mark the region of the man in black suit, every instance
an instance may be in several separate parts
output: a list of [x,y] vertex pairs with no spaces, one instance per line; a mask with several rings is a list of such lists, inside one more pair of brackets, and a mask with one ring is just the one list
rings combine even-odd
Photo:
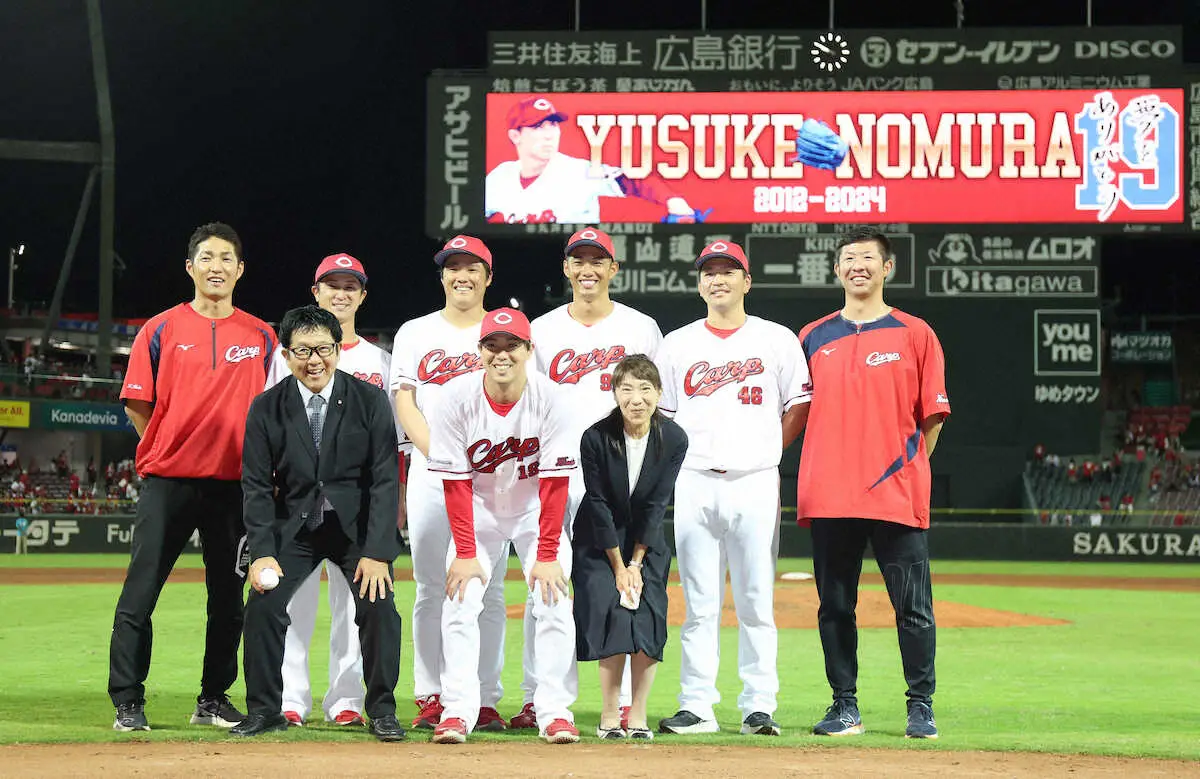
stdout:
[[[394,692],[398,678],[401,622],[394,604],[391,562],[401,551],[395,517],[399,502],[397,440],[391,409],[385,392],[336,369],[342,337],[341,326],[333,314],[311,305],[287,312],[280,325],[280,336],[294,380],[286,379],[255,399],[247,417],[243,455],[242,488],[251,565],[248,576],[253,588],[246,606],[244,666],[249,714],[231,733],[246,737],[289,727],[281,712],[283,643],[288,622],[287,605],[296,587],[326,558],[340,566],[347,579],[358,585],[356,609],[367,689],[365,707],[372,733],[382,741],[400,741],[405,735],[396,718]],[[278,586],[264,585],[263,573],[270,570],[278,577]]]

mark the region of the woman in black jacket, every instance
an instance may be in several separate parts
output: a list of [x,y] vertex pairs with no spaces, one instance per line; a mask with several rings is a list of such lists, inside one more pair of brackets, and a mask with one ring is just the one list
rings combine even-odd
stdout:
[[[661,661],[666,640],[667,597],[666,588],[671,556],[663,534],[663,516],[688,447],[687,437],[682,428],[656,410],[663,386],[655,364],[644,355],[631,355],[614,369],[612,386],[618,408],[584,432],[581,442],[581,460],[586,492],[574,524],[573,551],[574,612],[577,629],[577,660],[598,661],[603,705],[597,736],[606,739],[621,738],[652,739],[646,717],[646,705],[657,663]],[[618,698],[627,655],[632,669],[632,698],[627,731],[621,728]]]

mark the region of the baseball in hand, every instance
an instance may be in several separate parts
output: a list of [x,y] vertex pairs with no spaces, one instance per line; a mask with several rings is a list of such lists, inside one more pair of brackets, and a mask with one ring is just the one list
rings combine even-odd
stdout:
[[275,570],[271,568],[264,568],[259,574],[259,585],[264,590],[273,590],[279,583],[279,577]]

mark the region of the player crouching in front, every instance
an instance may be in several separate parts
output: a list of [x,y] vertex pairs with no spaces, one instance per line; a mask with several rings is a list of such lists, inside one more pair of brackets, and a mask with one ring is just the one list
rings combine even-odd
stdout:
[[558,388],[549,378],[526,370],[533,351],[530,323],[523,313],[503,307],[486,315],[481,325],[479,346],[484,370],[483,380],[458,381],[446,391],[438,419],[432,420],[429,469],[442,478],[453,541],[448,557],[443,622],[442,718],[433,735],[434,743],[464,743],[475,726],[480,706],[479,658],[480,650],[479,620],[487,576],[510,542],[518,554],[526,580],[534,595],[535,676],[538,680],[534,703],[540,735],[549,743],[574,743],[580,739],[570,708],[576,699],[575,630],[568,581],[573,556],[562,527],[570,474],[578,465],[578,443],[569,433],[568,407],[557,399]]

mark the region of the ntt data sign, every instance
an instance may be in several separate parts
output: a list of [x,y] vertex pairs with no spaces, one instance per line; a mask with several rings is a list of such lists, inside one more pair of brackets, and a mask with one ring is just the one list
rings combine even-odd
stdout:
[[129,431],[133,429],[120,404],[76,403],[42,403],[38,415],[39,427],[52,430]]

